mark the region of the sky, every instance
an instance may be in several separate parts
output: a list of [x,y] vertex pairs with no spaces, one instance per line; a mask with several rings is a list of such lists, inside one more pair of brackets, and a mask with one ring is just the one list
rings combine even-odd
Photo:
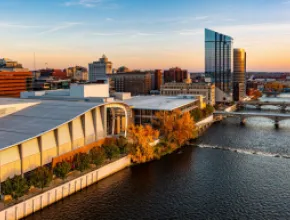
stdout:
[[234,37],[234,48],[244,48],[247,52],[247,71],[290,71],[290,0],[245,0],[241,1],[229,0],[92,0],[0,0],[1,5],[0,10],[0,57],[10,58],[21,63],[27,68],[34,69],[34,53],[36,68],[50,67],[57,68],[79,65],[87,67],[88,63],[98,59],[104,54],[113,62],[114,68],[126,66],[132,69],[165,69],[176,66],[196,72],[204,72],[204,27]]

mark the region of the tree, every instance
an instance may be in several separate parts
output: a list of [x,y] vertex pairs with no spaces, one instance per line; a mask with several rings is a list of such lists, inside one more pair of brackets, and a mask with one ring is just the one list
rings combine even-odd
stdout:
[[133,142],[132,146],[130,148],[130,154],[132,158],[133,161],[139,163],[143,163],[151,160],[155,158],[156,157],[155,152],[155,146],[153,146],[153,142],[159,137],[159,131],[154,129],[150,126],[149,125],[143,126],[142,125],[138,126],[133,125],[128,129],[130,138],[132,138]]
[[17,199],[16,200],[24,195],[28,192],[30,186],[29,186],[28,182],[25,178],[20,175],[18,175],[12,178],[9,178],[1,184],[2,193],[5,195],[11,195],[13,199]]
[[74,163],[74,168],[77,170],[82,172],[89,168],[90,164],[90,158],[88,154],[84,153],[80,153],[75,155],[73,163]]
[[43,166],[41,167],[39,167],[35,170],[33,172],[30,178],[30,184],[38,188],[41,188],[42,190],[49,185],[52,180],[52,172],[47,167]]
[[261,96],[262,98],[262,94],[263,95],[261,91],[257,90],[256,89],[253,93],[253,99],[256,100],[260,98]]
[[206,109],[205,107],[204,112],[205,117],[207,117],[211,115],[212,115],[215,110],[213,106],[209,105],[206,105]]
[[95,147],[91,149],[89,153],[91,161],[91,163],[96,165],[96,166],[100,165],[105,161],[106,157],[106,155],[105,150],[101,147]]
[[116,143],[120,150],[120,153],[123,154],[127,153],[128,144],[128,140],[124,137],[123,136],[119,137],[116,141]]
[[172,112],[160,112],[156,114],[157,119],[156,122],[155,122],[164,138],[169,143],[174,143],[178,146],[175,147],[180,147],[185,144],[187,140],[192,139],[194,134],[195,124],[189,112],[183,113],[179,110],[176,110]]
[[57,163],[57,164],[54,168],[53,173],[54,171],[54,173],[57,177],[62,179],[62,180],[66,179],[67,175],[70,171],[72,167],[71,168],[71,163],[70,163],[66,161],[61,161],[63,162]]
[[117,145],[113,143],[109,143],[109,144],[103,146],[104,149],[107,157],[110,161],[111,160],[116,157],[120,154],[120,150],[118,146]]
[[194,119],[195,122],[199,122],[204,116],[203,112],[198,108],[194,109],[192,112],[191,110],[191,115]]

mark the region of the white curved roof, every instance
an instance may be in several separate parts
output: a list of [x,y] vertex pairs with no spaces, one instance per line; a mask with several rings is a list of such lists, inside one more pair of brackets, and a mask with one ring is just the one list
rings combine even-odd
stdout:
[[[63,124],[68,122],[90,110],[94,108],[106,104],[104,103],[98,103],[76,102],[62,101],[40,100],[32,100],[28,99],[30,100],[25,100],[27,102],[35,103],[39,103],[37,104],[26,108],[9,115],[0,118],[0,150],[8,147],[16,145],[24,141],[38,136],[45,132],[52,130]],[[24,102],[23,99],[3,99],[2,102],[0,98],[0,105],[10,100],[15,104]]]

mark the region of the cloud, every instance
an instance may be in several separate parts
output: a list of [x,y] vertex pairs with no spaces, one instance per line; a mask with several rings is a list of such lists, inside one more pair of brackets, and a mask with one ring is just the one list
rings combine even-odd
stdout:
[[210,17],[208,16],[198,16],[193,19],[195,20],[205,20]]
[[108,21],[114,21],[114,19],[109,17],[104,20]]
[[3,28],[16,28],[27,29],[40,28],[44,28],[44,26],[30,25],[19,24],[7,23],[0,22],[0,27]]
[[102,36],[121,36],[121,35],[134,37],[141,36],[153,36],[162,34],[164,32],[143,32],[133,31],[130,31],[126,32],[101,32],[93,33],[93,35]]
[[[113,3],[111,3],[107,4],[109,2],[113,0],[71,0],[64,3],[64,5],[68,7],[73,6],[81,6],[87,8],[93,8],[103,6],[101,7],[108,8],[115,8],[117,5]],[[106,2],[106,5],[105,4]]]
[[93,35],[102,36],[114,36],[123,35],[127,35],[124,33],[116,33],[118,32],[114,33],[108,33],[110,32],[106,33],[93,33]]
[[282,2],[282,4],[289,4],[290,6],[290,0]]
[[199,35],[203,34],[203,30],[199,29],[196,29],[192,30],[183,30],[176,32],[180,35]]
[[61,30],[70,28],[77,25],[82,24],[80,23],[72,22],[68,22],[66,23],[52,27],[49,29],[39,33],[40,34],[42,34],[53,33]]

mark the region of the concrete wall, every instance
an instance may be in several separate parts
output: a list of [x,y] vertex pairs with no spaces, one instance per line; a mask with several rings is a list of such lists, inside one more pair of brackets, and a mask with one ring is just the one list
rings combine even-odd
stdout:
[[85,188],[108,176],[121,170],[131,165],[131,160],[129,156],[120,159],[99,169],[86,174],[80,177],[65,183],[59,186],[26,200],[26,201],[20,203],[5,209],[0,212],[0,220],[13,220],[20,219],[31,214],[48,206],[66,197],[75,193],[80,190]]
[[102,98],[109,97],[109,84],[86,84],[82,85],[72,84],[70,88],[70,96],[73,97],[83,98],[88,97],[100,97]]

